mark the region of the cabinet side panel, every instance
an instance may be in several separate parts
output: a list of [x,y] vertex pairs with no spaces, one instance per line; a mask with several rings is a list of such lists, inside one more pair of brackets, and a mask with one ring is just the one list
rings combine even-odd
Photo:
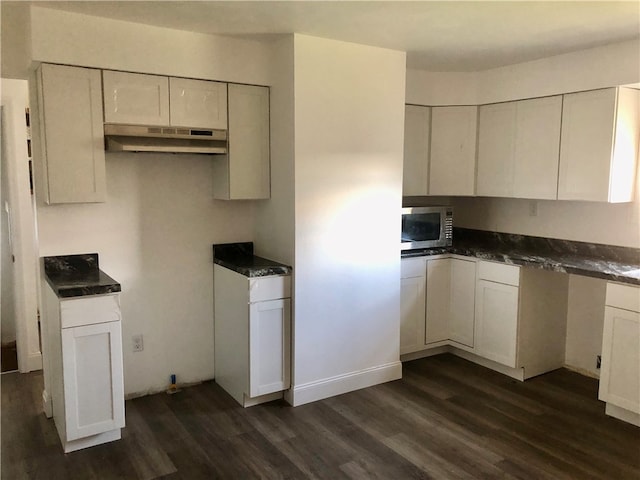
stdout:
[[215,379],[235,400],[242,404],[245,393],[249,393],[249,311],[248,278],[218,265],[214,265],[214,357]]
[[270,197],[269,119],[269,91],[267,87],[263,87],[231,84],[228,89],[229,95],[229,148],[230,198],[235,199],[265,199]]
[[427,283],[426,306],[426,324],[425,343],[428,344],[448,340],[449,336],[450,299],[451,273],[451,259],[427,260]]
[[518,333],[518,367],[523,367],[526,378],[562,367],[565,362],[565,352],[567,325],[567,305],[569,276],[565,274],[529,268],[521,268],[522,274],[520,288],[520,303]]
[[634,187],[636,183],[636,171],[638,162],[640,130],[640,91],[628,88],[620,88],[618,94],[618,103],[615,132],[614,149],[611,167],[610,202],[628,202],[633,201],[635,191]]
[[400,355],[413,352],[423,350],[425,346],[425,311],[426,287],[425,276],[417,277],[401,278],[401,297],[400,346]]

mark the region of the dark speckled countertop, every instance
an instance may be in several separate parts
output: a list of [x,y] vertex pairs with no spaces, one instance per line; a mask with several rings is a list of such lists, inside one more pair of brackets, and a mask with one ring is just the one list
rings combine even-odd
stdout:
[[213,251],[214,263],[230,269],[247,277],[257,277],[277,275],[291,275],[292,267],[274,261],[257,256],[253,254],[253,242],[243,242],[241,243],[213,244]]
[[98,253],[84,254],[60,256],[42,257],[45,278],[59,298],[64,298],[121,292],[121,285],[108,275],[99,269]]
[[402,257],[448,254],[456,254],[505,263],[587,276],[636,285],[640,285],[640,249],[530,236],[458,228],[454,228],[453,247],[407,251],[402,252]]

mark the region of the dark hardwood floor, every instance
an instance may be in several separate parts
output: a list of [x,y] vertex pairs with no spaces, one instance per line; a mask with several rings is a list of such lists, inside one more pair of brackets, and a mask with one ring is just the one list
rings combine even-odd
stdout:
[[521,383],[448,354],[404,363],[404,379],[294,408],[279,401],[243,410],[213,382],[185,389],[177,395],[160,394],[126,401],[126,424],[121,441],[63,455],[54,424],[41,413],[42,374],[20,375],[16,373],[2,375],[1,479],[240,479],[261,478],[456,479],[460,478],[579,479],[640,479],[640,429],[604,415],[604,403],[597,401],[597,381],[563,369]]

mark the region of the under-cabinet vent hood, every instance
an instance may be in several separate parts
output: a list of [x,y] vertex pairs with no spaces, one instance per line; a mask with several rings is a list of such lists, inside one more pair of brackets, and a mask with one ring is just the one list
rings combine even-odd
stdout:
[[227,154],[227,130],[195,129],[176,127],[169,127],[104,124],[105,142],[106,151],[147,152],[214,154]]

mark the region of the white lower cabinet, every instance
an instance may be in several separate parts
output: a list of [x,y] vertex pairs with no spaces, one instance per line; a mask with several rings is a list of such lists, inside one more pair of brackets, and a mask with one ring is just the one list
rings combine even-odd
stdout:
[[[522,380],[563,366],[566,331],[568,276],[560,273],[464,257],[456,255],[422,260],[427,264],[418,264],[421,258],[403,259],[401,341],[401,354],[425,352],[436,347],[454,347],[452,351],[458,355]],[[420,293],[423,286],[419,268],[426,272],[425,304],[423,308]],[[420,332],[424,332],[424,342],[419,339]],[[424,328],[420,322],[424,317]]]
[[401,355],[425,349],[425,309],[426,287],[426,260],[422,258],[407,258],[401,260],[401,311],[400,334],[400,351]]
[[485,280],[478,280],[476,292],[476,309],[475,313],[476,325],[476,353],[485,358],[513,368],[516,368],[516,353],[518,310],[518,287]]
[[240,404],[246,407],[283,397],[283,391],[290,387],[290,335],[291,321],[290,276],[247,277],[229,269],[216,264],[214,268],[214,361],[215,381]]
[[65,453],[119,439],[125,423],[122,347],[119,295],[113,294],[59,299],[50,287],[45,288],[45,319],[47,323],[48,345],[50,375],[51,401],[53,405],[53,416]]
[[640,426],[640,287],[608,283],[607,287],[603,335],[602,360],[599,390],[599,399],[606,402],[606,413],[610,415]]

